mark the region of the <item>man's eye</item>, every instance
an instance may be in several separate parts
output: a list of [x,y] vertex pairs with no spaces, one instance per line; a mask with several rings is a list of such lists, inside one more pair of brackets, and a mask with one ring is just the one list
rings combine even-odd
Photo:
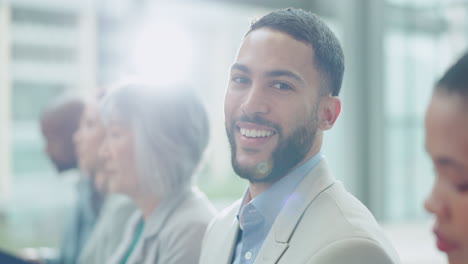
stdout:
[[248,83],[248,79],[244,77],[233,77],[232,80],[233,81],[240,84],[244,84]]
[[275,88],[281,90],[291,90],[291,86],[288,85],[284,83],[277,83],[272,86]]

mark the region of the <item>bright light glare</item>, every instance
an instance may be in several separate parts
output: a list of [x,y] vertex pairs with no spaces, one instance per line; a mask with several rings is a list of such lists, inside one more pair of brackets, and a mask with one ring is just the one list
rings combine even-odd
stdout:
[[188,80],[192,69],[193,57],[193,45],[191,37],[185,29],[179,25],[172,23],[159,23],[157,24],[150,24],[145,27],[136,38],[133,46],[133,50],[131,58],[131,62],[134,73],[139,75],[151,81],[156,84],[162,85],[166,85],[182,83]]

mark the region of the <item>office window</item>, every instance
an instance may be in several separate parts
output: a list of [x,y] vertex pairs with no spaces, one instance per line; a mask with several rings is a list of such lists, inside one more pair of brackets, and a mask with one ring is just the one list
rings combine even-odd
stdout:
[[431,163],[424,149],[424,113],[430,98],[434,84],[444,71],[466,48],[466,40],[468,24],[465,17],[456,15],[462,9],[466,14],[468,6],[452,1],[411,1],[389,0],[386,5],[387,17],[386,29],[383,41],[384,97],[383,113],[384,125],[383,139],[384,143],[383,156],[385,161],[382,170],[384,174],[385,198],[385,212],[384,219],[391,220],[418,219],[426,216],[422,205],[425,198],[429,192],[434,178]]
[[[1,202],[0,243],[4,250],[16,250],[23,247],[48,246],[55,246],[59,243],[63,224],[70,207],[75,199],[75,179],[60,178],[44,151],[45,143],[41,134],[39,120],[43,108],[64,92],[71,93],[78,93],[94,87],[93,82],[86,82],[94,77],[94,57],[90,58],[89,54],[93,55],[93,42],[94,38],[93,13],[89,6],[82,5],[77,1],[61,5],[59,2],[44,1],[39,4],[26,1],[19,3],[12,1],[1,7],[9,15],[4,30],[8,40],[5,45],[8,56],[4,57],[9,78],[6,86],[9,105],[7,123],[8,142],[1,147],[8,147],[8,157],[0,157],[4,161],[9,162],[10,171],[2,177],[8,177],[8,193]],[[5,72],[0,68],[1,75]],[[0,41],[6,41],[1,36]]]

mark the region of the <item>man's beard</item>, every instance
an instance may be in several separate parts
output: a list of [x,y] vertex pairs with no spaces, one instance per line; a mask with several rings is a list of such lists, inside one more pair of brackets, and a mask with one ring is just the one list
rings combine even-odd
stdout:
[[[314,111],[311,117],[303,122],[298,124],[296,128],[288,135],[284,135],[282,129],[279,125],[269,121],[257,115],[252,118],[245,115],[241,116],[239,120],[234,120],[231,122],[230,129],[226,127],[227,134],[231,148],[231,160],[233,168],[237,175],[252,182],[273,182],[284,176],[301,162],[302,162],[309,152],[314,142],[317,130],[317,124],[318,120],[316,111]],[[274,128],[277,132],[279,138],[278,144],[272,153],[270,159],[259,163],[254,167],[243,167],[237,160],[237,147],[234,134],[236,129],[236,121],[248,122]]]

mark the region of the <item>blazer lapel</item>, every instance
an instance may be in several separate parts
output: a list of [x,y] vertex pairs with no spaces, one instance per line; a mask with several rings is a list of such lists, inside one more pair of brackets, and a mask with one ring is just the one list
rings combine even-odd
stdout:
[[[267,264],[277,263],[277,262],[289,246],[287,242],[285,243],[274,240],[269,242],[267,237],[254,263],[255,264]],[[270,234],[267,236],[270,236],[271,232]]]
[[219,256],[213,259],[220,260],[215,262],[225,264],[231,264],[236,244],[237,237],[239,232],[239,225],[237,219],[234,217],[228,228],[228,230],[226,230],[226,239],[225,239],[218,245],[217,246],[217,251],[212,253],[217,255]]
[[291,236],[303,214],[307,208],[320,193],[328,188],[333,184],[335,180],[329,172],[326,162],[323,158],[322,160],[303,180],[292,194],[279,214],[274,223],[268,235],[263,244],[254,264],[266,264],[277,263],[288,247]]

